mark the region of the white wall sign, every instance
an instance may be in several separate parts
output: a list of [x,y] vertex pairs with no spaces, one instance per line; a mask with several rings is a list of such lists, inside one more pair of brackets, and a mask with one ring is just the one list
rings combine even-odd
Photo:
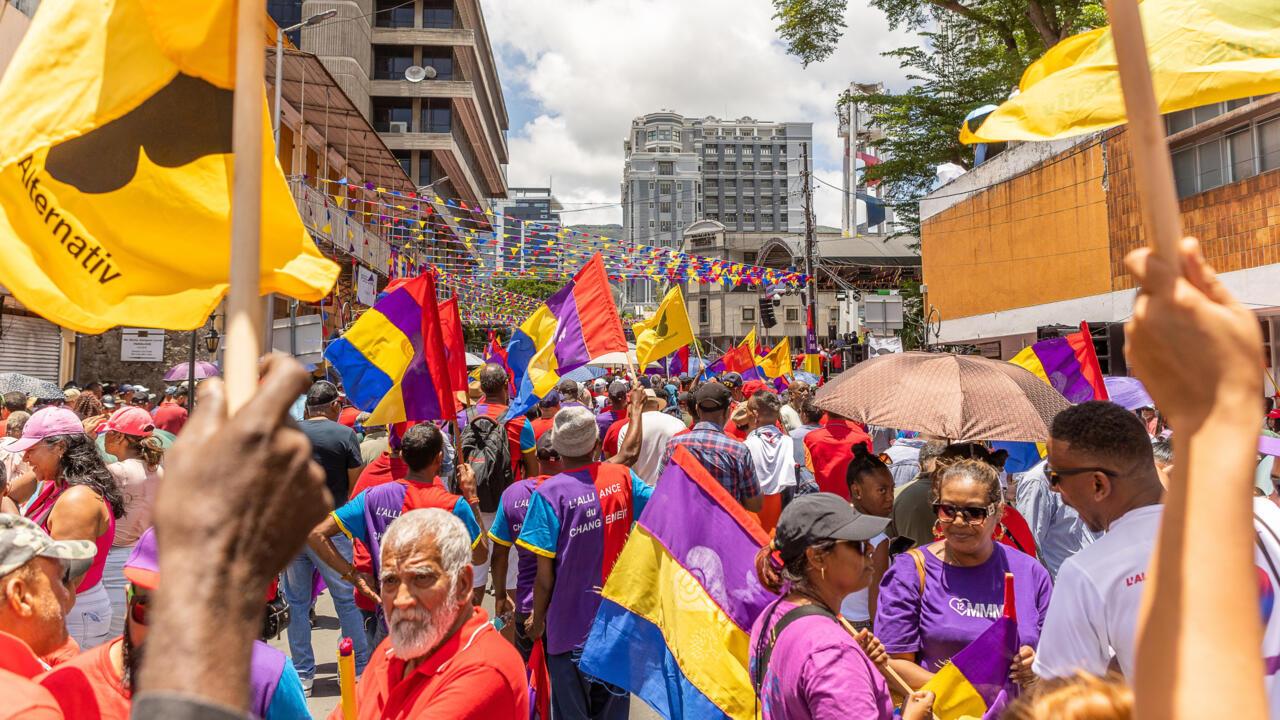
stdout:
[[377,280],[376,275],[373,271],[360,265],[357,269],[357,299],[360,303],[371,307],[375,304],[377,292]]
[[164,360],[163,352],[166,334],[164,330],[136,328],[122,328],[121,337],[121,360],[127,362],[160,362]]

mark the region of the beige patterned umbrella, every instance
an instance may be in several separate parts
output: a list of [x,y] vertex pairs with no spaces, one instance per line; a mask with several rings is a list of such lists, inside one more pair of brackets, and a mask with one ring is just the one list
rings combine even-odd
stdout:
[[818,390],[814,401],[819,407],[857,421],[897,429],[912,430],[957,441],[991,440],[1041,442],[1047,440],[1053,416],[1071,404],[1058,392],[1030,372],[1010,363],[981,357],[935,353],[909,352],[884,355],[857,365]]

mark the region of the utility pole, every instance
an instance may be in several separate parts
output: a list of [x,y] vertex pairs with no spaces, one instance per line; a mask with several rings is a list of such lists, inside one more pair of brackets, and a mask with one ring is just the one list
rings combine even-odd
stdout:
[[814,354],[818,352],[816,337],[816,294],[817,288],[814,264],[814,255],[816,251],[816,243],[814,219],[812,204],[812,182],[808,143],[802,143],[802,176],[804,184],[805,243],[804,248],[805,270],[807,278],[806,287],[806,317],[805,354]]

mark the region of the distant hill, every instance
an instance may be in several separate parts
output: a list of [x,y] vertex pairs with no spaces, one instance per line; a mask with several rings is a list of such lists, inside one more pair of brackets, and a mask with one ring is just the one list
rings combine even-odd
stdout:
[[566,226],[568,230],[613,238],[621,238],[623,230],[621,224],[608,224],[600,225],[584,224]]

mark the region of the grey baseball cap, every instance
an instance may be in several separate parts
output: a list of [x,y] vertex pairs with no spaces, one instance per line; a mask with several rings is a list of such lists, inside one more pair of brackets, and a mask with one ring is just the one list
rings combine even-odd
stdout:
[[37,557],[44,557],[66,561],[73,577],[84,574],[89,568],[96,554],[95,544],[85,540],[71,540],[55,541],[46,532],[30,519],[12,514],[0,514],[0,576],[7,575]]
[[883,531],[890,519],[858,513],[847,501],[836,495],[824,492],[801,496],[792,501],[780,515],[775,533],[774,545],[786,562],[803,554],[806,548],[824,540],[838,540],[861,541],[870,540]]

